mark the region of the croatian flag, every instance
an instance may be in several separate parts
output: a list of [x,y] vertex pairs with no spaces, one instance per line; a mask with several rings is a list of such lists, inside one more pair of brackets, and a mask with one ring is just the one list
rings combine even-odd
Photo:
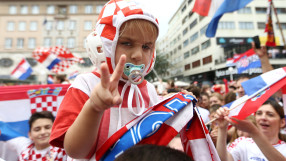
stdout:
[[13,71],[12,70],[11,76],[20,80],[25,80],[30,76],[33,71],[30,65],[24,57]]
[[285,117],[286,120],[286,84],[282,89],[282,96],[283,102],[283,106]]
[[37,48],[33,53],[33,57],[39,62],[43,64],[44,66],[50,70],[56,65],[62,61],[54,54],[50,52],[50,49],[46,48]]
[[236,65],[237,71],[238,69],[238,74],[240,74],[244,71],[252,68],[257,68],[261,67],[261,62],[258,56],[253,49],[251,49],[247,51],[246,52],[242,54],[241,53],[239,57],[233,60],[233,64],[234,62]]
[[68,77],[69,80],[74,79],[79,75],[79,72],[77,71],[75,71],[71,73]]
[[230,103],[225,105],[225,106],[231,108],[229,116],[231,116],[235,117],[239,119],[244,119],[248,116],[257,111],[257,110],[267,99],[284,86],[286,85],[286,67],[276,69],[268,72],[256,77],[242,83],[242,86],[245,92],[245,96],[242,97]]
[[52,75],[48,75],[47,83],[49,84],[53,84],[54,82],[53,76]]
[[93,160],[111,161],[128,149],[136,144],[153,144],[165,146],[180,132],[183,138],[182,141],[186,153],[195,160],[220,160],[203,122],[194,108],[193,104],[195,100],[192,96],[179,93],[167,99],[166,99],[145,111],[142,115],[137,117],[128,123],[111,136],[96,152],[92,159]]
[[56,117],[57,110],[69,86],[70,85],[58,85],[41,85],[7,86],[0,86],[0,127],[1,131],[0,140],[0,158],[11,161],[17,160],[17,153],[12,150],[11,145],[12,144],[21,137],[28,137],[29,127],[28,120],[32,113],[36,112],[45,111],[51,111]]
[[246,6],[246,5],[252,1],[253,0],[196,0],[193,10],[195,12],[196,12],[202,16],[212,16],[213,14],[213,17],[207,28],[206,35],[208,37],[214,37],[216,33],[217,28],[220,18],[222,17],[224,13],[231,12],[238,10]]

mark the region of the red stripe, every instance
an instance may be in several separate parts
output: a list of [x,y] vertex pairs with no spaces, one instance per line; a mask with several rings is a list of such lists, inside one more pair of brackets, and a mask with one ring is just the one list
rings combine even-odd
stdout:
[[113,72],[112,63],[111,62],[111,58],[110,57],[106,57],[107,64],[109,69],[110,74],[114,73]]
[[18,68],[26,62],[24,58],[23,58],[17,66],[12,72],[13,75],[18,69]]
[[199,15],[204,16],[208,16],[208,14],[211,4],[211,0],[196,0],[196,1],[193,8],[193,12],[197,12]]

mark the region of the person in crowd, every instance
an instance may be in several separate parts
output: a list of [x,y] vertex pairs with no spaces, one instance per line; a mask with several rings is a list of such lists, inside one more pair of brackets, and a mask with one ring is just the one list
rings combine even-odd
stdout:
[[237,91],[236,89],[237,94],[237,98],[240,98],[244,96],[245,94],[245,92],[241,84],[241,83],[246,81],[249,80],[249,77],[245,76],[242,76],[238,78],[236,82],[237,82]]
[[[208,126],[207,126],[212,140],[215,146],[217,144],[215,144],[216,142],[218,129],[216,121],[211,122]],[[222,106],[219,104],[212,104],[214,105],[210,106],[209,111],[210,112],[209,119],[211,120],[215,119],[216,110],[217,110]]]
[[146,144],[142,145],[136,145],[130,148],[124,152],[115,159],[115,161],[192,161],[192,159],[185,153],[179,150],[174,149],[169,147],[154,145],[149,144]]
[[54,76],[54,82],[52,83],[57,84],[69,84],[69,82],[66,78],[66,75],[62,74],[58,74]]
[[18,137],[9,142],[9,147],[17,152],[17,153],[19,157],[19,161],[33,160],[34,161],[50,160],[59,161],[63,161],[67,160],[67,157],[64,149],[58,148],[59,147],[50,146],[49,142],[52,126],[55,118],[54,117],[52,113],[48,111],[43,111],[41,112],[36,112],[32,114],[29,120],[29,125],[30,129],[28,134],[29,138],[23,137]]
[[[59,108],[55,122],[52,129],[50,144],[55,146],[64,147],[69,157],[79,159],[94,159],[96,152],[107,139],[124,125],[143,113],[148,108],[158,102],[158,97],[154,86],[142,78],[152,70],[155,60],[155,43],[159,33],[157,19],[137,1],[120,1],[110,0],[102,10],[100,16],[111,15],[107,17],[99,17],[95,31],[90,34],[87,38],[87,50],[91,56],[92,62],[96,65],[98,70],[92,73],[88,73],[77,76],[65,96]],[[107,57],[101,60],[92,58],[93,54],[101,58],[103,53]],[[97,44],[93,42],[100,42],[101,39],[102,43]]]
[[[218,134],[217,143],[216,147],[219,155],[222,161],[233,160],[239,160],[243,161],[252,160],[262,160],[279,161],[285,160],[286,154],[286,143],[281,140],[280,129],[281,127],[285,126],[285,121],[283,108],[276,102],[267,100],[255,113],[255,119],[257,127],[249,120],[239,120],[233,117],[228,117],[229,112],[229,108],[220,108],[216,113],[215,117],[218,118]],[[227,151],[226,144],[227,131],[228,123],[230,123],[238,129],[247,132],[251,138],[244,138],[239,140],[234,147],[232,147],[230,151]]]
[[208,95],[209,96],[210,96],[212,92],[211,91],[211,87],[207,84],[203,85],[202,85],[201,89],[201,93],[207,93]]
[[169,80],[169,89],[167,89],[167,92],[170,93],[176,93],[180,91],[175,87],[175,83],[172,79],[170,82]]
[[[206,123],[209,121],[209,114],[210,114],[208,110],[203,108],[198,105],[195,107],[197,107],[200,114],[205,124]],[[186,88],[186,90],[193,93],[193,96],[194,94],[196,98],[200,98],[200,88],[194,85],[190,85],[190,86]]]
[[219,93],[215,92],[211,94],[210,99],[210,106],[211,106],[215,104],[220,104],[221,106],[225,104],[224,103],[223,96]]
[[228,93],[224,95],[224,103],[227,104],[236,100],[236,94],[233,92],[228,92]]
[[210,100],[209,99],[210,95],[206,93],[200,93],[200,97],[201,96],[199,100],[198,101],[199,106],[203,108],[208,110],[210,107]]

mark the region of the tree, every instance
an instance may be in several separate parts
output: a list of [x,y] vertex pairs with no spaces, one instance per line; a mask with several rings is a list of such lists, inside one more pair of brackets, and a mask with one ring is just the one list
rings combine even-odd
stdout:
[[[161,55],[158,55],[156,58],[156,60],[155,65],[153,70],[155,69],[158,75],[161,76],[165,74],[166,72],[167,74],[167,71],[169,64],[165,57]],[[155,81],[155,78],[157,78],[156,74],[152,71],[152,72],[148,74],[145,78],[146,79],[149,81]]]

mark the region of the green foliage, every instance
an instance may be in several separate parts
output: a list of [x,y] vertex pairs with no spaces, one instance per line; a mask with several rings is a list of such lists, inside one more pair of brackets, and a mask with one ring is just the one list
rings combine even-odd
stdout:
[[[162,56],[160,55],[156,57],[156,60],[154,68],[159,76],[163,75],[163,74],[167,73],[167,70],[169,65],[168,61]],[[146,79],[149,81],[153,82],[156,80],[154,79],[158,77],[156,75],[152,70],[152,72],[148,74],[145,78]]]

